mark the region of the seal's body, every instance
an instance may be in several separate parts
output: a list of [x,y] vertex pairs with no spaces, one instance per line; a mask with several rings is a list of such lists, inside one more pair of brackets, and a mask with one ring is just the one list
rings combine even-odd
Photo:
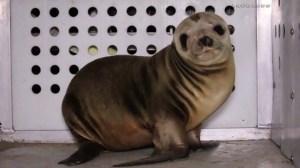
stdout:
[[197,13],[184,20],[175,31],[173,43],[163,49],[152,57],[122,56],[105,57],[94,61],[82,68],[70,83],[62,105],[63,115],[68,126],[78,141],[80,149],[67,159],[59,163],[73,165],[88,161],[104,150],[119,151],[128,150],[154,144],[155,150],[151,157],[118,165],[116,166],[127,166],[152,163],[186,157],[190,148],[195,149],[204,147],[199,138],[201,123],[221,106],[229,96],[234,86],[235,69],[228,29],[226,24],[219,16],[209,13]]

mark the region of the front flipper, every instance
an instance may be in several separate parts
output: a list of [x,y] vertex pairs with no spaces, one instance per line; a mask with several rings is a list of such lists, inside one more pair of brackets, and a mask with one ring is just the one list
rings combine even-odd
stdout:
[[194,151],[195,151],[199,149],[204,149],[202,150],[208,149],[219,146],[219,142],[213,141],[200,141],[201,125],[199,125],[199,126],[195,128],[187,133],[187,137],[190,148]]
[[167,161],[174,160],[182,158],[187,157],[189,153],[189,147],[187,142],[186,137],[184,122],[178,118],[174,117],[173,118],[169,116],[169,118],[162,121],[162,119],[154,125],[153,141],[155,148],[153,153],[150,157],[137,160],[116,165],[113,166],[116,167],[120,167],[140,165],[156,163]]
[[103,147],[99,144],[94,142],[85,142],[87,143],[82,144],[78,150],[68,158],[64,160],[59,162],[58,164],[64,164],[68,166],[72,166],[87,162],[88,161],[93,159],[94,158],[100,153],[104,151]]

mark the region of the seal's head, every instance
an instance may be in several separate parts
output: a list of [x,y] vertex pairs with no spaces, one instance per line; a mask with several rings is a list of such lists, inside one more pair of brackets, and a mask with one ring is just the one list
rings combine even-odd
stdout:
[[220,64],[227,60],[232,56],[232,52],[230,38],[230,34],[228,28],[228,26],[224,20],[216,14],[204,12],[200,12],[193,15],[187,18],[180,23],[176,29],[173,41],[175,45],[176,50],[182,59],[196,65],[201,66],[210,66]]

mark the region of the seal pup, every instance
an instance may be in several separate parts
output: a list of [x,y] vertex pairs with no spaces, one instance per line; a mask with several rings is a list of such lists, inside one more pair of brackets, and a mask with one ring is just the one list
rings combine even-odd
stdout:
[[100,58],[88,64],[77,73],[70,83],[62,104],[62,110],[65,122],[76,139],[80,149],[58,164],[75,165],[83,163],[92,159],[105,150],[116,151],[123,151],[154,145],[154,151],[150,157],[114,166],[128,166],[155,163],[187,157],[190,149],[196,149],[217,145],[213,143],[201,143],[200,138],[200,127],[203,122],[224,103],[231,93],[234,87],[235,73],[234,61],[229,34],[228,26],[222,18],[212,13],[197,13],[181,21],[176,29],[172,43],[151,57],[127,56],[116,56]]

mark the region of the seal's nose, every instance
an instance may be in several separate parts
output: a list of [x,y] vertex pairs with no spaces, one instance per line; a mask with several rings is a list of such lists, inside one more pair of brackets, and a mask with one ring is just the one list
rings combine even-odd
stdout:
[[213,44],[213,39],[212,39],[208,36],[204,36],[200,38],[198,42],[199,46],[204,46],[211,47]]

